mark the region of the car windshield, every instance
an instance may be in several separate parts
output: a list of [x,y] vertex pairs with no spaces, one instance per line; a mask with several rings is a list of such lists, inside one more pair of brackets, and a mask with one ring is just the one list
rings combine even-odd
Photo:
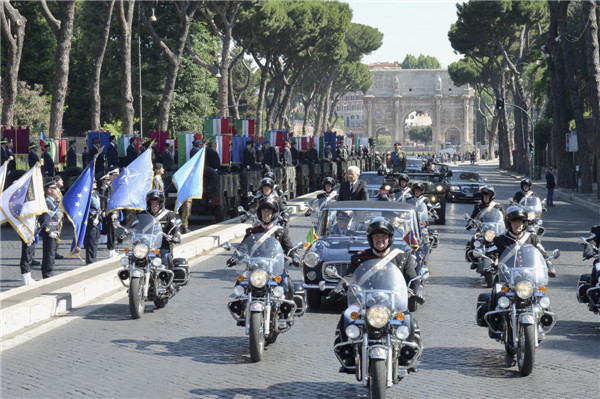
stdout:
[[366,237],[366,230],[369,223],[373,218],[380,217],[385,217],[394,225],[396,232],[396,236],[403,237],[411,231],[418,236],[420,236],[416,213],[414,209],[400,210],[363,209],[359,210],[329,210],[323,214],[321,233],[320,236],[361,236]]
[[348,304],[356,304],[363,307],[383,306],[393,314],[407,310],[408,299],[407,286],[402,273],[393,263],[386,262],[381,259],[373,259],[363,263],[357,268],[351,281],[351,288],[348,292]]
[[468,172],[460,172],[458,173],[454,173],[452,176],[452,180],[455,181],[476,182],[482,181],[481,180],[480,176],[478,173]]
[[500,283],[507,283],[511,288],[523,280],[529,280],[537,287],[544,285],[548,283],[548,275],[545,260],[541,252],[534,246],[530,244],[521,245],[515,244],[504,250],[499,259],[499,271],[498,278]]
[[252,234],[245,238],[238,248],[239,255],[237,264],[249,270],[262,269],[273,275],[281,275],[284,270],[284,253],[279,241],[275,238],[273,234],[268,235],[268,232]]
[[407,167],[417,169],[421,169],[423,165],[423,161],[421,159],[415,158],[408,158],[407,161]]
[[384,177],[375,173],[364,173],[360,175],[359,179],[364,180],[367,184],[368,185],[375,185],[379,186],[383,184],[384,181]]
[[131,239],[133,244],[141,243],[147,245],[150,250],[152,250],[160,247],[162,243],[162,228],[158,220],[148,213],[144,212],[137,215],[135,219],[130,226],[130,229],[132,233]]

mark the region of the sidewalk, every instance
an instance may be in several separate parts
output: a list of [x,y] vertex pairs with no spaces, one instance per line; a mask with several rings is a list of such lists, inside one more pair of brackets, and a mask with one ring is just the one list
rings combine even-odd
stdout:
[[[74,308],[83,306],[88,302],[100,296],[123,287],[116,273],[122,268],[119,256],[115,258],[109,258],[85,267],[81,267],[26,286],[22,286],[0,293],[0,337],[4,339],[24,328],[64,313]],[[196,258],[222,245],[227,241],[243,236],[250,225],[239,222],[239,216],[227,221],[188,233],[183,236],[183,243],[175,247],[175,257],[183,257],[189,260]],[[316,192],[288,201],[292,213],[303,212],[306,208],[304,201],[316,197]]]

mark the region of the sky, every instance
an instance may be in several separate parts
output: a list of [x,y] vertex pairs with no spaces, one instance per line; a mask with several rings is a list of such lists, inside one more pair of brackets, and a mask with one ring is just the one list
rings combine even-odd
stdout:
[[371,26],[376,28],[384,34],[383,43],[379,49],[369,55],[364,56],[362,61],[367,64],[378,62],[402,62],[407,54],[411,54],[417,57],[421,54],[436,57],[444,69],[453,62],[460,60],[461,56],[454,53],[447,36],[451,24],[456,22],[456,1],[440,0],[436,1],[390,0],[386,1],[368,0],[345,0],[353,11],[353,22]]

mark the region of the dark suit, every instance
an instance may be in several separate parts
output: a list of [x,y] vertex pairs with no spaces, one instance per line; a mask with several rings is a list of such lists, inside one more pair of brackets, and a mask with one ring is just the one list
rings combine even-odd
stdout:
[[43,169],[44,174],[50,176],[54,176],[54,162],[52,158],[48,152],[43,152],[42,157],[44,162]]
[[297,165],[299,161],[299,152],[293,145],[291,148],[292,160],[294,165]]
[[136,159],[137,155],[138,155],[134,145],[131,142],[127,148],[126,155],[126,166],[127,166]]
[[341,184],[339,193],[338,197],[338,201],[358,200],[362,200],[369,201],[369,196],[367,188],[367,183],[364,181],[359,179],[354,183],[352,191],[350,189],[350,182],[346,181]]
[[270,166],[276,167],[280,167],[284,165],[280,162],[279,154],[275,149],[275,147],[270,147],[270,149],[269,149],[271,153],[272,162]]
[[209,146],[206,150],[207,151],[206,155],[207,163],[208,161],[208,166],[213,169],[217,169],[220,167],[221,163],[220,158],[218,153],[214,148]]
[[264,162],[264,153],[262,149],[256,149],[255,154],[256,163],[260,166],[262,167],[262,165]]
[[254,169],[256,165],[255,156],[254,152],[251,148],[247,146],[248,147],[244,148],[243,155],[244,159],[243,160],[243,166],[245,167],[249,166],[251,168],[249,169]]
[[318,161],[318,153],[317,149],[313,147],[308,150],[308,159],[310,163]]
[[272,165],[272,154],[271,147],[267,148],[266,146],[264,147],[263,148],[263,154],[264,164],[270,166]]
[[77,160],[76,151],[74,147],[72,147],[68,149],[67,154],[67,168],[76,167],[77,165]]
[[292,166],[293,162],[292,154],[290,148],[286,148],[288,147],[284,148],[283,159],[284,157],[284,165],[287,166]]
[[6,149],[9,155],[10,158],[12,156],[13,159],[8,161],[7,168],[7,173],[11,173],[15,171],[16,169],[16,165],[15,154],[10,149]]
[[[97,158],[95,165],[95,170],[97,174],[102,175],[104,174],[105,167],[104,164],[104,154],[100,153]],[[90,154],[90,161],[92,160],[95,155],[99,153],[99,149],[95,146],[92,146],[89,152]]]
[[116,147],[117,146],[112,143],[110,143],[107,148],[107,153],[106,155],[108,167],[109,170],[113,170],[113,169],[118,167],[119,165],[118,155],[118,151]]
[[31,169],[37,162],[39,162],[39,158],[35,151],[30,151],[28,157],[28,163]]
[[9,156],[9,152],[7,148],[3,147],[1,148],[0,159],[0,164],[4,164],[4,162],[8,161]]
[[174,156],[172,152],[168,151],[164,151],[162,155],[162,161],[165,172],[172,172],[174,163]]

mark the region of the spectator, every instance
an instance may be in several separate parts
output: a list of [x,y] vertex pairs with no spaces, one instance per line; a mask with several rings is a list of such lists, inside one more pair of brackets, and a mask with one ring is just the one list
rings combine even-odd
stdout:
[[298,165],[299,161],[299,152],[297,148],[296,147],[297,142],[292,142],[291,145],[292,163],[294,166]]
[[263,144],[262,142],[258,142],[255,146],[255,155],[256,163],[258,167],[262,168],[264,164],[264,157]]
[[69,148],[67,151],[67,168],[72,168],[77,166],[77,162],[76,149],[75,150],[76,145],[76,141],[75,139],[71,139],[70,141],[69,139]]
[[170,174],[173,170],[174,160],[173,147],[168,143],[166,143],[165,148],[165,149],[162,155],[163,165],[165,172],[165,173]]
[[159,190],[164,192],[164,183],[162,177],[163,176],[165,171],[162,163],[156,163],[154,166],[154,176],[152,182],[151,189],[154,190]]
[[51,143],[49,141],[47,142],[46,143],[46,149],[42,149],[43,170],[44,175],[50,176],[50,177],[54,176],[54,166],[55,168],[54,162],[51,156],[48,151]]
[[108,170],[112,170],[120,165],[118,159],[117,140],[115,135],[111,135],[109,139],[109,143],[107,149],[106,155]]
[[308,151],[308,159],[309,163],[315,163],[317,162],[319,157],[318,152],[316,148],[316,144],[314,143],[312,143]]
[[333,158],[332,149],[330,145],[328,145],[325,150],[324,156],[327,160],[332,161]]
[[217,145],[216,141],[215,140],[211,140],[208,144],[207,148],[206,149],[207,153],[206,154],[206,159],[209,167],[217,171],[221,165],[221,161],[218,153],[216,149]]
[[84,146],[84,149],[82,153],[82,167],[85,168],[89,163],[91,159],[91,157],[87,146]]
[[31,142],[29,146],[30,151],[28,155],[28,163],[31,169],[40,160],[36,152],[37,146],[35,143]]
[[126,166],[127,166],[133,162],[137,157],[138,156],[138,152],[134,145],[134,141],[130,139],[126,152]]
[[293,160],[291,150],[291,145],[289,141],[285,141],[284,144],[283,161],[283,165],[286,166],[292,166],[293,164]]
[[92,140],[93,145],[89,153],[90,157],[90,161],[98,154],[97,161],[96,159],[95,166],[95,170],[97,174],[102,175],[104,174],[104,157],[103,153],[99,153],[99,151],[101,143],[99,138],[97,138]]
[[344,182],[340,185],[340,193],[338,197],[338,201],[359,200],[363,200],[368,201],[369,197],[366,182],[358,179],[360,174],[360,169],[356,166],[350,166],[347,170],[348,181]]
[[243,164],[244,168],[249,169],[255,169],[256,167],[256,163],[254,147],[254,141],[249,141],[246,143],[246,147],[243,152]]
[[554,190],[556,182],[555,181],[555,177],[553,173],[553,169],[550,165],[546,174],[546,187],[548,191],[547,196],[547,205],[550,206],[554,206],[553,201]]
[[263,157],[264,165],[271,166],[273,161],[272,159],[273,155],[272,151],[271,150],[269,140],[268,142],[267,140],[263,142],[264,146],[263,151]]

